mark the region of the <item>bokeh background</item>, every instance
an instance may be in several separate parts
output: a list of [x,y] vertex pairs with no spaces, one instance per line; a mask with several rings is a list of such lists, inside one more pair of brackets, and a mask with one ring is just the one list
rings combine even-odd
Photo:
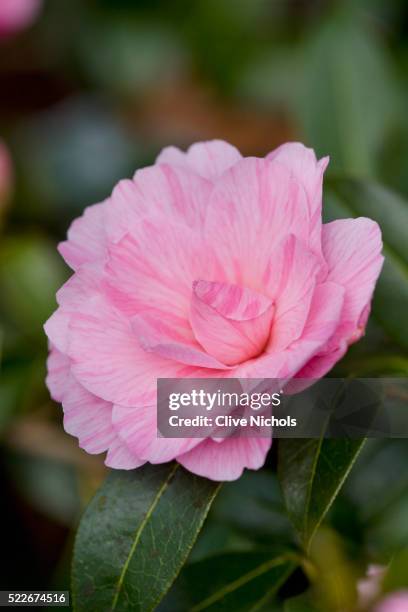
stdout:
[[[381,183],[394,192],[401,211],[408,203],[408,4],[403,0],[85,0],[44,0],[27,22],[9,29],[2,27],[0,2],[0,139],[7,148],[9,159],[0,157],[0,284],[1,306],[0,453],[2,555],[1,588],[69,588],[69,565],[73,536],[80,512],[104,476],[103,458],[89,456],[63,431],[61,409],[49,399],[44,383],[47,348],[42,326],[55,307],[55,291],[70,274],[55,249],[71,222],[87,206],[106,197],[120,178],[131,176],[136,168],[152,163],[159,150],[168,143],[185,147],[196,140],[220,138],[230,141],[246,155],[263,155],[286,140],[302,140],[320,155],[331,154],[326,196],[328,205],[337,205],[336,179],[343,176]],[[343,585],[351,584],[370,562],[386,563],[399,548],[408,545],[408,450],[406,440],[370,441],[330,515],[328,531],[316,554],[332,560]],[[248,549],[264,541],[278,542],[290,536],[274,471],[274,450],[263,473],[245,475],[240,481],[223,488],[191,559],[201,559],[214,551]],[[367,335],[336,369],[340,374],[407,375],[407,319],[408,290],[398,276],[387,281],[387,292],[400,292],[399,311],[387,300],[378,302]],[[290,585],[295,595],[305,587],[304,577],[297,575]],[[408,266],[402,259],[401,273],[406,284]]]

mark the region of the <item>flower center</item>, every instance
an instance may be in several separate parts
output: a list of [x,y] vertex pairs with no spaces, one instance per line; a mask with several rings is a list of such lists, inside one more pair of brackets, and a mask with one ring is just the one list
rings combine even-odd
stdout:
[[193,331],[197,340],[206,351],[226,365],[235,365],[259,355],[262,351],[269,338],[274,311],[273,302],[268,297],[250,289],[233,284],[202,280],[198,280],[193,283],[190,318]]

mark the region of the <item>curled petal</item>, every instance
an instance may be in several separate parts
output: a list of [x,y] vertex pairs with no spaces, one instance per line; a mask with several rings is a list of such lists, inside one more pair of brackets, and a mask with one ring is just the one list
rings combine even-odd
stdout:
[[344,297],[344,288],[334,283],[324,283],[316,286],[311,305],[308,319],[303,331],[302,336],[291,344],[284,350],[276,352],[267,352],[255,361],[244,364],[236,370],[235,376],[251,378],[289,378],[295,376],[307,362],[322,350],[337,328],[339,316],[342,308]]
[[274,311],[273,302],[265,296],[254,291],[231,284],[205,281],[200,280],[193,283],[193,291],[190,316],[192,327],[196,338],[208,353],[227,365],[235,365],[260,353],[268,340]]
[[150,316],[147,312],[138,316],[132,317],[132,327],[142,348],[146,351],[168,359],[189,365],[213,369],[227,369],[227,366],[211,355],[202,350],[201,346],[192,341],[188,343],[161,320]]

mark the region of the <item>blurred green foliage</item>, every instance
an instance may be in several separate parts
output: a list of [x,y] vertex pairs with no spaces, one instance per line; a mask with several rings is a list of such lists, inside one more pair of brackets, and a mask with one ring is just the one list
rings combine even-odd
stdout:
[[[343,375],[408,375],[407,318],[408,121],[405,110],[408,91],[408,5],[402,0],[173,0],[45,0],[40,18],[30,29],[0,43],[0,135],[11,151],[15,170],[13,198],[2,212],[0,251],[1,339],[0,419],[1,460],[0,469],[6,499],[3,522],[14,536],[4,542],[10,561],[2,578],[4,587],[47,588],[56,583],[67,588],[70,534],[79,512],[103,477],[102,459],[88,458],[62,430],[60,409],[50,401],[44,382],[47,348],[42,326],[55,307],[55,291],[70,274],[55,250],[70,222],[86,206],[107,197],[116,181],[152,161],[163,145],[185,145],[199,139],[224,138],[236,144],[244,154],[262,155],[285,140],[299,139],[331,159],[325,191],[325,219],[365,214],[382,224],[387,262],[377,291],[366,337],[351,350],[335,371]],[[354,599],[355,578],[364,575],[368,563],[391,564],[383,584],[385,592],[406,585],[408,536],[408,509],[407,446],[405,440],[369,441],[329,514],[311,558],[322,576],[319,598],[325,611],[347,605],[334,600],[326,560],[331,559],[346,588],[347,604]],[[223,565],[226,556],[252,552],[249,566],[265,550],[295,543],[276,476],[276,458],[273,450],[266,469],[223,487],[187,566],[169,598],[196,596],[190,592],[197,572],[211,554]],[[294,612],[313,610],[316,595],[308,566],[296,571],[278,597],[273,609]],[[26,567],[20,558],[13,561],[19,531],[27,553]],[[20,576],[25,567],[34,569],[23,582]],[[180,595],[185,579],[189,587]]]

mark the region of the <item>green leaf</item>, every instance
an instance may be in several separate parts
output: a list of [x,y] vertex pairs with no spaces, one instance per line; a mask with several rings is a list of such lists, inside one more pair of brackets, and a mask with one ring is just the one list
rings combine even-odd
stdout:
[[275,472],[261,470],[257,471],[246,471],[238,480],[224,484],[211,509],[211,518],[206,523],[200,534],[189,559],[189,563],[201,560],[211,555],[248,550],[254,550],[268,548],[281,549],[293,540],[293,532],[291,524],[287,516],[280,487]]
[[164,600],[159,608],[160,612],[170,612],[176,610],[188,610],[192,612],[199,612],[203,610],[244,612],[261,609],[263,605],[271,600],[298,564],[291,552],[274,557],[270,552],[259,552],[251,551],[220,554],[188,565],[184,568],[168,597]]
[[225,484],[212,509],[212,521],[217,520],[233,528],[244,536],[250,537],[255,541],[265,545],[266,541],[276,544],[289,542],[291,535],[291,526],[287,517],[278,481],[275,473],[264,470],[257,472],[245,472],[239,480]]
[[278,475],[281,485],[288,513],[303,546],[307,551],[313,537],[336,497],[352,467],[362,447],[364,440],[338,439],[322,439],[280,439],[278,446]]
[[302,77],[300,81],[298,94],[295,99],[295,112],[307,142],[317,150],[319,156],[330,154],[333,168],[357,175],[374,175],[376,167],[377,154],[385,137],[399,113],[399,91],[389,65],[388,57],[379,37],[375,35],[374,29],[369,29],[357,13],[344,11],[340,2],[339,10],[317,29],[313,29],[306,44],[299,49],[299,62]]
[[341,217],[352,217],[365,216],[373,219],[379,223],[383,235],[385,262],[384,267],[376,288],[373,304],[373,314],[378,322],[394,341],[404,348],[408,349],[408,327],[404,324],[408,310],[408,202],[390,190],[372,181],[336,178],[328,181],[328,197],[325,201],[324,210],[326,221]]
[[81,521],[74,548],[72,587],[75,609],[79,611],[145,611],[154,609],[175,579],[190,551],[220,485],[209,480],[192,475],[177,463],[155,466],[148,465],[134,471],[112,471],[88,507]]

